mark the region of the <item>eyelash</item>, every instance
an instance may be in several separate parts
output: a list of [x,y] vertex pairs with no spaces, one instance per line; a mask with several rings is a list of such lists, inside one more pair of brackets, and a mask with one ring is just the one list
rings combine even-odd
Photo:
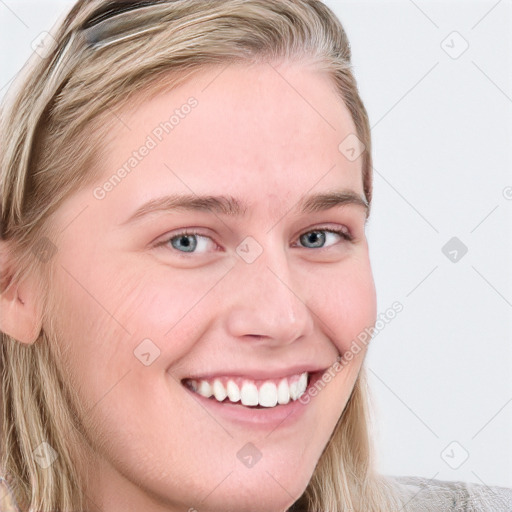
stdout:
[[[354,242],[354,237],[350,232],[347,227],[339,228],[338,229],[325,227],[320,226],[320,227],[303,232],[298,238],[306,234],[323,231],[337,234],[344,240],[348,242]],[[166,248],[169,244],[170,240],[183,236],[196,235],[212,239],[208,236],[195,229],[186,229],[182,231],[169,236],[162,241],[155,244],[155,248]],[[171,247],[170,248],[180,256],[186,258],[191,257],[194,253],[188,253],[179,251]],[[329,249],[332,246],[318,248],[317,250]]]

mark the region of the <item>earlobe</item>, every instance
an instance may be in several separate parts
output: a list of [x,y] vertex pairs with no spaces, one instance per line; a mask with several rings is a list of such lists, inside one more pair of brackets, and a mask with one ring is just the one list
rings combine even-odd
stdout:
[[0,289],[0,331],[25,344],[33,344],[38,338],[42,327],[41,316],[38,298],[35,289],[31,285],[30,281],[26,280],[19,284],[10,283],[12,276],[12,267],[7,263],[6,245],[5,241],[0,241],[0,271],[2,275],[0,281],[2,285]]

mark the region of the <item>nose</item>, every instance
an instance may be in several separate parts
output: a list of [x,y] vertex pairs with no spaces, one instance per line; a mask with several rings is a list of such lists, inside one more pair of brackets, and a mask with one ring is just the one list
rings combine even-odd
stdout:
[[250,264],[243,261],[238,261],[230,276],[229,307],[226,319],[226,331],[235,338],[259,339],[263,338],[265,342],[277,345],[290,344],[299,338],[311,335],[314,325],[311,311],[306,304],[307,297],[300,296],[308,289],[307,283],[297,282],[297,276],[291,273],[284,252],[278,257],[267,257],[270,250],[263,252],[257,260]]

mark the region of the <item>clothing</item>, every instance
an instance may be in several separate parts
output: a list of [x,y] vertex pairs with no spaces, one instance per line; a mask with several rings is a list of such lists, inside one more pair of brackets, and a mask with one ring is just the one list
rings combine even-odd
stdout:
[[[502,487],[456,481],[455,482],[436,480],[430,480],[426,478],[410,476],[390,477],[399,484],[402,497],[405,505],[401,512],[512,512],[512,489]],[[0,512],[19,512],[6,481],[0,477]]]
[[472,483],[457,481],[453,482],[449,481],[434,480],[420,477],[408,476],[391,477],[400,484],[405,506],[402,512],[512,512],[512,489],[495,486],[488,486],[482,483]]

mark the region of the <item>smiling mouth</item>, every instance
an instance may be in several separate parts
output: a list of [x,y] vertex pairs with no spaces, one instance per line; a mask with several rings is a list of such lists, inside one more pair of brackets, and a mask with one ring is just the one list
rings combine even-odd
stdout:
[[182,379],[181,384],[193,392],[201,396],[220,403],[241,405],[251,409],[266,409],[288,404],[297,401],[306,391],[312,380],[321,376],[323,371],[311,373],[307,372],[277,379],[256,380],[244,377],[219,377],[208,379]]

